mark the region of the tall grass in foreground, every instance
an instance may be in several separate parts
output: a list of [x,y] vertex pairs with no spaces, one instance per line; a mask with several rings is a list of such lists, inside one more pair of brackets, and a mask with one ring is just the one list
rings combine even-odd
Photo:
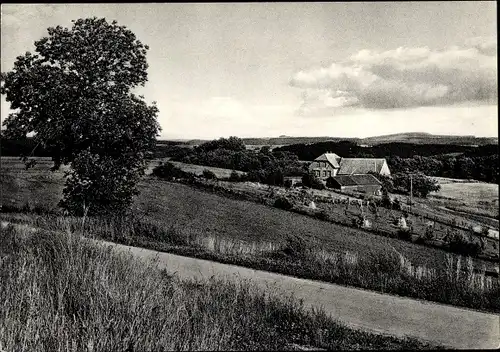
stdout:
[[[105,239],[122,243],[228,263],[305,278],[369,289],[376,291],[460,306],[496,312],[500,312],[500,286],[498,278],[493,278],[485,275],[485,268],[474,268],[472,259],[462,260],[460,256],[448,254],[441,270],[415,265],[389,245],[386,250],[374,252],[330,252],[318,247],[311,247],[299,238],[291,238],[285,243],[258,242],[246,242],[226,237],[212,236],[186,231],[181,231],[172,226],[166,227],[158,222],[130,217],[118,219],[90,218],[85,221],[84,232]],[[27,218],[36,226],[55,230],[66,228],[70,231],[82,230],[82,218],[40,216]]]
[[433,347],[412,339],[401,339],[349,329],[319,311],[307,311],[297,302],[290,298],[282,301],[243,282],[238,284],[214,280],[205,282],[181,281],[156,268],[154,262],[143,262],[123,253],[119,254],[68,232],[27,231],[11,226],[2,229],[0,245],[0,350],[13,351],[129,351],[286,349],[291,350],[306,346],[329,349],[417,349]]

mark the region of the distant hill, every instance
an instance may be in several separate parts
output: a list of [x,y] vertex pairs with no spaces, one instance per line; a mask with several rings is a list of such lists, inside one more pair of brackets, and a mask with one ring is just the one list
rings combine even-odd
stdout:
[[271,146],[284,145],[297,144],[301,143],[305,144],[321,142],[330,141],[334,142],[345,141],[343,140],[354,142],[356,143],[361,139],[357,138],[329,137],[326,136],[322,137],[299,137],[281,136],[277,138],[243,138],[244,143],[247,145],[267,145]]
[[[414,132],[402,133],[362,138],[351,138],[326,136],[312,137],[295,137],[283,135],[279,137],[259,138],[242,138],[245,144],[257,146],[265,145],[274,146],[279,146],[295,144],[308,144],[322,142],[330,142],[349,141],[361,145],[375,145],[394,142],[418,144],[441,144],[464,145],[478,145],[498,144],[498,137],[476,137],[471,135],[467,136],[439,135],[435,135],[427,133]],[[193,139],[184,142],[190,145],[198,145],[209,140]]]
[[465,136],[439,135],[435,135],[427,133],[398,133],[400,134],[395,134],[372,137],[365,138],[360,141],[361,144],[373,145],[394,142],[400,142],[418,144],[442,144],[465,145],[477,145],[498,144],[498,138],[494,137],[476,137],[471,135]]

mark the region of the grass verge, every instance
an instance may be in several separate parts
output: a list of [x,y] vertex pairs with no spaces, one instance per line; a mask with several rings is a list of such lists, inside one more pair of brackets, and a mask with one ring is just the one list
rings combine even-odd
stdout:
[[105,240],[188,256],[279,273],[307,279],[311,279],[372,290],[392,294],[487,311],[500,313],[500,285],[497,279],[485,275],[485,268],[476,268],[471,258],[464,259],[448,254],[440,265],[443,269],[430,268],[424,265],[416,265],[389,244],[385,250],[356,252],[352,251],[333,252],[307,243],[299,237],[290,237],[283,243],[241,241],[231,237],[215,236],[205,236],[195,233],[183,233],[173,226],[165,227],[159,222],[147,221],[130,216],[125,218],[88,218],[83,225],[81,218],[47,216],[19,216],[17,221],[30,223],[34,226],[54,230],[65,228],[69,231],[82,231]]
[[293,350],[308,346],[317,349],[424,349],[437,347],[409,338],[403,339],[350,329],[317,310],[308,311],[292,298],[280,300],[243,282],[236,284],[212,279],[206,282],[182,281],[157,269],[154,262],[144,262],[123,253],[119,254],[70,232],[24,231],[13,226],[2,229],[0,245],[0,349],[8,351],[105,351],[230,350]]

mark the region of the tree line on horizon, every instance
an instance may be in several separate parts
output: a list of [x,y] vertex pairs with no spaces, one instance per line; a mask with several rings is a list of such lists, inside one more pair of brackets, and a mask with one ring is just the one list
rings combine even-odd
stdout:
[[[362,147],[355,143],[347,141],[333,142],[322,142],[310,144],[297,144],[279,147],[272,150],[266,145],[258,151],[251,151],[246,149],[243,139],[236,137],[231,137],[206,142],[194,147],[190,147],[180,143],[163,143],[155,148],[149,158],[160,158],[170,157],[176,161],[194,164],[218,167],[256,173],[255,179],[265,179],[267,174],[280,173],[284,176],[291,176],[306,172],[303,164],[298,161],[311,161],[326,152],[333,152],[343,157],[360,158],[386,158],[390,169],[392,173],[419,172],[428,176],[464,179],[473,179],[487,182],[498,183],[498,145],[471,146],[436,144],[387,143],[369,147]],[[6,156],[28,155],[33,151],[32,156],[51,156],[48,152],[41,147],[35,148],[35,142],[32,138],[18,139],[10,139],[2,138],[1,149],[1,155]],[[279,168],[280,172],[275,170]]]

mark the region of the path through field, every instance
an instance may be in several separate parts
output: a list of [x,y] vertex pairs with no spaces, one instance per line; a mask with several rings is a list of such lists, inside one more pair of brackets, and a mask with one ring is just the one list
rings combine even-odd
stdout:
[[250,280],[260,287],[283,297],[293,294],[297,299],[302,299],[306,307],[322,307],[328,314],[353,327],[398,336],[409,336],[459,349],[491,349],[500,347],[500,316],[476,311],[393,296],[363,290],[285,276],[273,273],[176,255],[100,241],[103,245],[109,245],[119,251],[127,251],[138,257],[145,259],[157,257],[159,267],[172,274],[176,273],[181,278],[207,279],[213,276],[221,277],[232,280]]

